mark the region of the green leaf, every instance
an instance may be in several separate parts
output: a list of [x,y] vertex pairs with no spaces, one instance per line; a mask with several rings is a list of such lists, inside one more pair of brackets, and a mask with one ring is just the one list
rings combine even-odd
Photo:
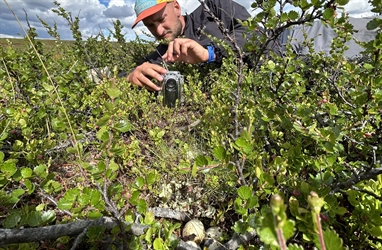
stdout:
[[287,220],[284,224],[282,228],[283,234],[285,239],[287,240],[293,236],[294,235],[295,227],[294,229],[295,222],[292,220]]
[[151,173],[148,173],[146,177],[146,181],[148,185],[152,185],[156,180],[157,178],[157,174],[155,173],[149,172]]
[[0,134],[0,141],[4,141],[7,137],[8,139],[8,135],[10,135],[6,132],[3,132],[1,133]]
[[152,238],[154,234],[154,230],[156,230],[152,227],[149,227],[147,231],[146,230],[145,239],[148,243],[151,243],[152,242]]
[[372,64],[366,63],[362,66],[364,66],[364,68],[369,70],[374,69],[374,66]]
[[93,220],[98,219],[101,217],[102,217],[102,213],[98,211],[90,211],[87,215],[88,218]]
[[288,21],[289,17],[288,18],[288,13],[285,13],[285,12],[281,14],[280,18],[281,22],[285,22]]
[[381,237],[382,235],[382,226],[373,226],[370,230],[371,235],[373,235],[375,237]]
[[19,222],[21,219],[21,214],[20,216],[19,212],[13,212],[5,218],[3,222],[4,229],[5,228],[12,228],[16,227]]
[[46,169],[46,165],[44,164],[42,164],[37,166],[34,168],[34,172],[37,173],[35,174],[41,178],[45,178],[47,176]]
[[324,19],[327,20],[331,20],[333,19],[335,15],[335,11],[331,8],[327,8],[327,10],[326,8],[323,14]]
[[213,153],[215,157],[216,158],[220,161],[224,161],[226,157],[226,150],[223,148],[225,147],[219,146],[214,149]]
[[162,238],[156,238],[153,243],[153,246],[155,250],[164,250],[166,249],[164,245],[164,242]]
[[327,250],[340,250],[345,249],[343,246],[343,242],[336,232],[328,228],[323,233],[325,245]]
[[29,168],[23,168],[22,170],[21,168],[21,173],[22,177],[26,179],[27,178],[28,178],[32,177],[33,173],[33,170]]
[[144,224],[149,225],[151,225],[155,220],[154,213],[152,211],[148,211],[145,216],[144,220]]
[[236,212],[237,213],[241,215],[246,215],[248,212],[246,208],[245,208],[243,204],[243,200],[240,198],[236,198],[234,202],[234,208]]
[[114,160],[111,160],[109,164],[109,169],[111,169],[113,171],[118,171],[119,169],[119,165],[117,163],[116,164]]
[[109,114],[105,114],[104,116],[97,121],[97,125],[101,127],[107,125],[110,119],[110,115]]
[[208,165],[208,161],[207,158],[201,155],[199,155],[196,159],[195,161],[197,166],[199,167]]
[[114,99],[120,96],[122,93],[119,89],[115,88],[110,88],[106,90],[106,91],[110,98]]
[[91,206],[95,206],[99,204],[101,201],[101,195],[100,191],[96,190],[92,190],[91,194],[90,195],[90,204]]
[[348,210],[344,207],[338,207],[336,210],[336,214],[340,215],[344,215]]
[[132,124],[129,122],[125,120],[121,120],[117,122],[114,127],[116,129],[120,132],[124,133],[132,130]]
[[66,198],[61,198],[58,202],[57,204],[59,209],[64,210],[68,210],[72,208],[74,202],[70,200],[64,199]]
[[38,211],[32,211],[28,216],[27,223],[32,227],[36,227],[40,225],[42,221],[42,217],[40,212]]
[[258,197],[254,196],[250,197],[247,201],[247,208],[250,209],[255,208],[253,207],[258,207],[259,205],[258,201]]
[[380,19],[376,18],[374,18],[374,19],[368,22],[366,26],[368,30],[373,30],[377,28],[381,25],[382,25],[382,21]]
[[52,222],[56,219],[56,215],[54,211],[53,210],[49,210],[47,211],[42,211],[41,214],[41,219],[44,224],[47,224]]
[[239,197],[243,199],[244,200],[245,200],[249,199],[252,195],[252,190],[247,186],[242,186],[238,188],[238,193]]
[[241,221],[236,221],[233,227],[234,231],[239,234],[243,234],[247,232],[248,228],[248,225],[245,223]]
[[17,171],[16,162],[12,161],[7,161],[3,163],[1,167],[0,165],[0,169],[6,176],[8,178],[12,177],[16,172]]
[[88,195],[83,193],[83,194],[80,195],[77,199],[78,204],[81,206],[85,206],[89,204],[90,202],[90,197]]
[[52,121],[52,127],[54,131],[60,132],[65,130],[66,128],[66,126],[62,119],[58,118],[53,118]]
[[16,189],[12,191],[11,194],[13,197],[18,198],[25,193],[25,190],[21,189]]
[[102,126],[104,127],[101,127],[99,131],[97,131],[96,135],[97,139],[102,140],[100,141],[107,142],[105,141],[109,140],[109,131],[107,127],[106,126]]
[[293,10],[289,12],[288,15],[288,16],[290,20],[294,20],[298,18],[299,17],[299,13],[296,11]]
[[137,178],[135,182],[136,187],[139,189],[140,189],[144,186],[145,182],[144,178],[141,176]]
[[348,4],[349,0],[336,0],[336,1],[338,4],[343,6],[344,5]]
[[304,250],[304,248],[303,247],[296,244],[289,244],[287,249],[290,250]]
[[28,190],[28,194],[30,194],[34,192],[35,188],[35,184],[30,181],[29,179],[25,179],[24,182],[24,184]]
[[[4,155],[5,156],[3,152],[1,150],[0,152],[0,163],[2,163],[4,159]],[[0,139],[0,141],[1,141],[1,140]]]
[[147,205],[145,200],[143,199],[139,199],[137,203],[137,211],[138,213],[145,214],[147,210]]
[[263,227],[258,231],[260,239],[265,243],[271,245],[278,245],[277,241],[277,237],[275,232],[276,231],[272,230],[271,226],[266,226],[268,227]]

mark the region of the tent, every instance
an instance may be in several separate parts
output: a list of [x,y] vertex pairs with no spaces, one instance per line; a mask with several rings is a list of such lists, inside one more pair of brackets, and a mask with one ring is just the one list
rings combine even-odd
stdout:
[[[313,49],[317,52],[322,52],[328,55],[330,54],[331,45],[332,41],[337,35],[334,30],[327,25],[324,25],[319,19],[308,25],[297,25],[285,31],[280,37],[280,41],[284,51],[285,51],[285,45],[289,42],[291,45],[294,52],[300,55],[306,55],[309,53],[308,48],[303,45],[305,39],[304,35],[305,33],[308,39],[314,39]],[[377,17],[354,18],[350,17],[349,21],[354,27],[355,31],[351,40],[345,44],[350,48],[345,51],[344,55],[349,58],[359,55],[363,48],[355,41],[367,42],[375,38],[377,31],[375,30],[367,30],[366,26],[369,21]],[[378,18],[382,18],[382,16],[378,16]]]

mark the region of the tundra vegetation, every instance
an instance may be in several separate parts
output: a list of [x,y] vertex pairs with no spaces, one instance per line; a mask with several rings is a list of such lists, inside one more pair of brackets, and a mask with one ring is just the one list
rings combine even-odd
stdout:
[[[81,35],[79,19],[56,3],[55,13],[66,20],[75,40],[71,43],[63,43],[55,25],[39,19],[56,42],[48,47],[39,39],[34,27],[27,25],[25,49],[19,50],[11,42],[1,46],[0,85],[0,249],[196,249],[196,245],[186,244],[181,232],[187,221],[198,218],[206,228],[219,227],[222,232],[218,240],[220,249],[382,249],[382,67],[382,20],[375,18],[366,27],[377,30],[375,40],[359,43],[365,50],[358,58],[346,59],[343,54],[354,31],[341,8],[348,0],[273,0],[265,1],[257,0],[251,5],[258,13],[244,23],[252,33],[259,25],[265,27],[261,34],[248,41],[247,47],[253,54],[254,67],[248,68],[242,59],[242,51],[228,33],[226,41],[219,41],[230,53],[221,66],[173,64],[169,69],[180,71],[185,77],[183,105],[177,108],[163,107],[161,95],[133,86],[123,78],[107,78],[101,70],[102,81],[95,83],[88,76],[88,69],[111,67],[111,75],[130,70],[147,54],[155,48],[155,42],[140,39],[125,41],[120,20],[116,20],[109,36],[101,34],[86,39]],[[310,55],[297,56],[288,44],[284,55],[263,55],[264,48],[285,29],[296,24],[309,24],[314,20],[320,20],[334,29],[338,36],[333,40],[330,56],[315,52],[307,39]],[[374,13],[381,14],[382,6],[380,0],[369,0]],[[285,7],[292,4],[295,10]]]

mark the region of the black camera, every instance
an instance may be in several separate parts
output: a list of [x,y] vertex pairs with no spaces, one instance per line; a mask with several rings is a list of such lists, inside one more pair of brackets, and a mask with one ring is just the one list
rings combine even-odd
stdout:
[[163,97],[163,104],[168,107],[172,108],[176,106],[176,103],[181,104],[182,100],[182,91],[184,80],[184,78],[182,74],[178,71],[170,71],[164,75],[163,85],[162,89]]

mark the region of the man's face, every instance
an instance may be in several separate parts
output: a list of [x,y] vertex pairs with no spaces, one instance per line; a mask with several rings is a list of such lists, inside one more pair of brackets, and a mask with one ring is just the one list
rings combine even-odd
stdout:
[[178,3],[176,1],[167,3],[165,7],[160,11],[144,19],[143,22],[144,24],[155,37],[156,39],[161,40],[166,39],[164,40],[172,41],[181,34],[183,29],[182,24],[179,18],[181,14],[180,7]]

